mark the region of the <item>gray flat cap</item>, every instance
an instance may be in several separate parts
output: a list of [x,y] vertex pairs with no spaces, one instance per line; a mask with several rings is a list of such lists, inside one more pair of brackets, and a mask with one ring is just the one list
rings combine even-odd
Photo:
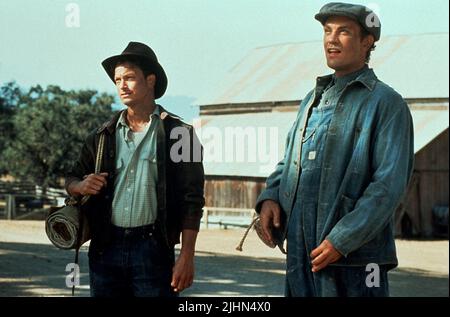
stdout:
[[345,3],[341,3],[333,2],[334,3],[329,3],[322,7],[319,13],[315,15],[315,19],[319,21],[324,25],[328,18],[332,16],[344,16],[352,19],[359,23],[364,29],[374,36],[375,41],[379,41],[381,34],[381,25],[380,21],[378,17],[371,9],[361,5],[357,5]]

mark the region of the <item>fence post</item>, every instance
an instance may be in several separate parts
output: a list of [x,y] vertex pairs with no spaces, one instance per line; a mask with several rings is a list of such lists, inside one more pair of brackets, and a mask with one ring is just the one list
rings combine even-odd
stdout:
[[15,203],[15,196],[10,194],[7,194],[6,197],[6,216],[7,220],[13,220],[15,217],[16,212]]
[[208,229],[209,216],[209,212],[208,208],[204,208],[205,218],[205,228]]

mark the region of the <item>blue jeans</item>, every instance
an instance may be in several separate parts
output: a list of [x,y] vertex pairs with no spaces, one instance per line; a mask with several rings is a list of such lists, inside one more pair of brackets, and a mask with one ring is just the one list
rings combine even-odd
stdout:
[[89,252],[90,284],[91,297],[173,297],[177,295],[170,286],[174,261],[174,250],[168,248],[158,236],[153,225],[140,227],[128,229],[113,226],[111,242],[108,247],[101,251],[95,250],[95,242],[91,246]]

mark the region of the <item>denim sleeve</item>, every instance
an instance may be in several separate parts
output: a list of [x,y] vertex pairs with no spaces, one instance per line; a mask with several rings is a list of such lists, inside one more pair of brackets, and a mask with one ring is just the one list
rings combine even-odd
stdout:
[[297,124],[297,120],[296,120],[290,130],[288,134],[285,146],[285,153],[283,158],[277,165],[274,172],[267,178],[266,183],[266,187],[260,195],[257,200],[255,208],[256,212],[260,213],[263,202],[267,200],[271,200],[279,202],[279,188],[282,175],[286,162],[288,154],[288,149],[290,145],[295,128]]
[[384,111],[379,115],[378,122],[372,141],[372,177],[370,183],[357,201],[353,211],[344,216],[334,227],[327,238],[339,252],[345,256],[354,251],[373,239],[387,225],[394,215],[394,211],[402,197],[412,174],[414,158],[413,131],[412,118],[407,104],[401,99],[384,107]]

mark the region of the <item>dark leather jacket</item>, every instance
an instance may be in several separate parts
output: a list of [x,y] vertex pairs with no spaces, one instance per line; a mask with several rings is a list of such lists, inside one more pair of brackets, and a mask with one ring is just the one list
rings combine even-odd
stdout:
[[[157,162],[158,174],[157,197],[157,218],[156,225],[168,246],[171,247],[180,242],[180,234],[183,229],[199,230],[201,216],[204,203],[204,173],[201,155],[195,155],[194,149],[201,149],[201,146],[193,147],[193,142],[199,142],[192,126],[184,123],[176,116],[168,112],[160,106],[161,123],[157,133]],[[99,195],[92,196],[86,204],[82,206],[82,210],[86,213],[91,232],[91,246],[98,250],[104,249],[110,238],[112,204],[114,192],[116,149],[115,131],[121,110],[109,121],[105,123],[98,129],[89,134],[83,146],[78,160],[67,174],[65,181],[65,188],[74,181],[81,181],[84,175],[94,174],[96,153],[100,134],[105,132],[105,144],[101,172],[108,172],[107,186],[103,188]],[[190,145],[190,161],[173,162],[169,154],[173,144],[188,141]],[[171,133],[174,129],[188,132],[183,134]],[[186,140],[188,134],[190,140]],[[193,159],[197,159],[196,163]]]

